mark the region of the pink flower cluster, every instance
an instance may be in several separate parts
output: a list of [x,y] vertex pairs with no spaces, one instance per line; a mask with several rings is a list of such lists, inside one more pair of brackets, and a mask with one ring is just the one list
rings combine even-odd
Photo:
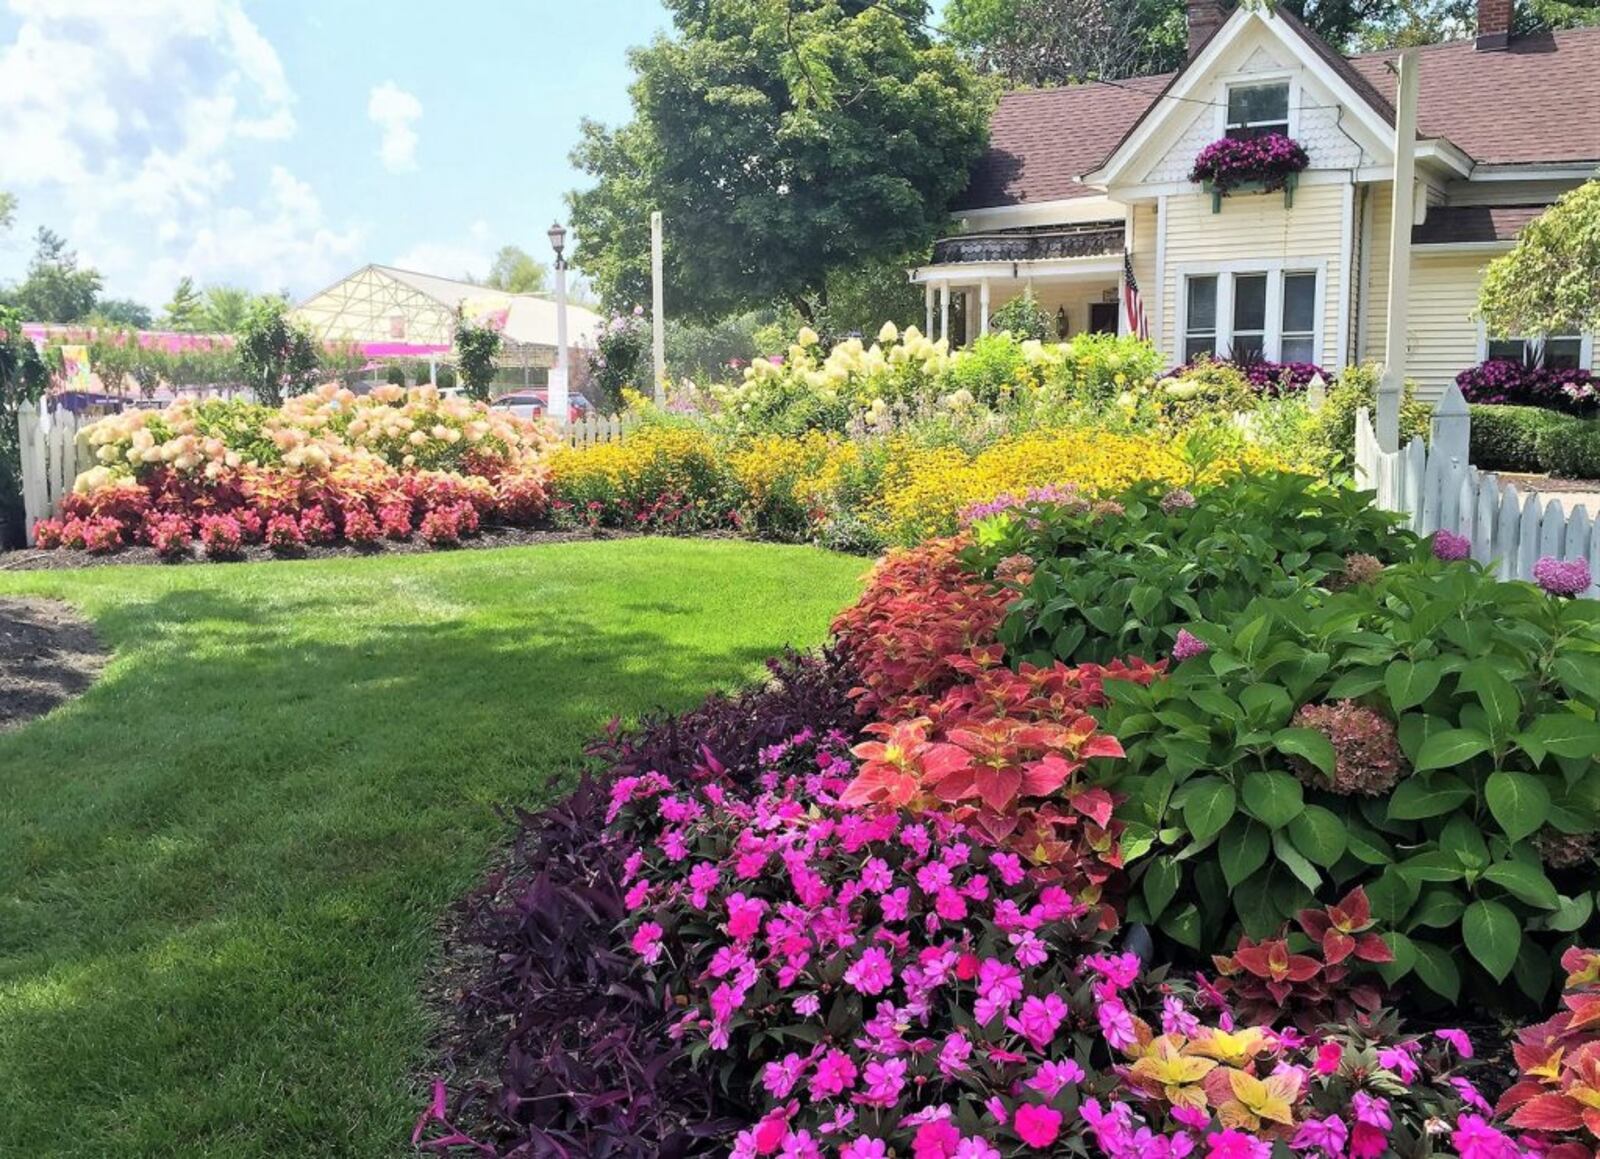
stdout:
[[1593,584],[1591,569],[1586,558],[1576,558],[1566,561],[1553,556],[1544,556],[1537,561],[1533,570],[1534,581],[1548,594],[1561,597],[1575,597],[1583,595]]

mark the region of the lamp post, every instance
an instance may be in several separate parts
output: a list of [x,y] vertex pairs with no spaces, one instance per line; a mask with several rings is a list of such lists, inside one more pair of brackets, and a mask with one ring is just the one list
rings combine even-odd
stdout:
[[554,265],[556,288],[557,342],[557,364],[550,374],[547,411],[549,417],[563,426],[568,421],[569,401],[569,358],[567,332],[566,277],[567,264],[564,258],[565,228],[557,221],[549,229],[547,234],[555,255]]

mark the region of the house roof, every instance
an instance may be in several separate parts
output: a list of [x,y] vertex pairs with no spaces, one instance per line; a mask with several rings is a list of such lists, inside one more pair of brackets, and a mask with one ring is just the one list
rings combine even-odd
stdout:
[[1412,227],[1412,244],[1426,245],[1502,242],[1514,241],[1524,226],[1542,213],[1548,206],[1437,206],[1430,208],[1424,224]]
[[[1519,36],[1507,50],[1479,52],[1471,39],[1419,48],[1420,84],[1418,123],[1420,137],[1445,138],[1481,164],[1600,161],[1600,27]],[[990,146],[974,168],[967,189],[956,202],[956,210],[1031,203],[1096,194],[1076,179],[1104,162],[1180,74],[1170,73],[1124,80],[1006,93],[992,118]],[[1396,77],[1389,67],[1397,52],[1380,52],[1344,58],[1281,5],[1275,13],[1387,121],[1392,121]]]
[[[380,265],[374,268],[453,310],[467,302],[475,313],[506,312],[502,334],[512,342],[552,346],[556,344],[556,302],[542,295],[509,293],[473,283]],[[583,307],[568,303],[568,342],[583,345],[591,344],[598,335],[603,322],[597,314]]]

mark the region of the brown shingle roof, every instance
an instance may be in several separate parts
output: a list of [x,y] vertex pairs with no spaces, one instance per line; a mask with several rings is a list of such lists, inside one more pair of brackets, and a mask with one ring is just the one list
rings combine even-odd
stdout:
[[[1422,136],[1446,138],[1480,163],[1600,161],[1600,28],[1583,28],[1518,37],[1507,50],[1479,52],[1470,39],[1419,48],[1420,79],[1418,121]],[[1354,56],[1349,62],[1389,100],[1395,92],[1395,76],[1387,65],[1398,54],[1387,52]]]
[[[1444,137],[1481,164],[1600,161],[1600,27],[1518,37],[1506,51],[1479,52],[1471,39],[1420,48],[1419,134],[1425,137]],[[990,143],[954,209],[1023,204],[1094,194],[1075,178],[1100,166],[1173,80],[1176,73],[1125,80],[1007,93],[992,118]],[[1281,7],[1280,15],[1387,120],[1392,120],[1395,77],[1389,68],[1395,52],[1372,53],[1345,59]]]
[[1438,206],[1430,208],[1425,224],[1412,227],[1412,242],[1418,245],[1473,243],[1515,240],[1521,229],[1549,206]]
[[953,207],[959,209],[1041,202],[1094,194],[1098,191],[1077,182],[1076,177],[1096,167],[1167,83],[1172,73],[1109,83],[1097,83],[1005,93],[991,120],[990,145],[975,167],[967,188]]

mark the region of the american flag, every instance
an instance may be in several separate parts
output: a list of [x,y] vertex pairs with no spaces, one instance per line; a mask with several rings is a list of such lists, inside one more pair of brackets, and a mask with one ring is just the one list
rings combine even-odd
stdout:
[[1123,288],[1123,302],[1128,332],[1143,340],[1150,340],[1150,329],[1131,261],[1131,256],[1126,249],[1124,255]]

